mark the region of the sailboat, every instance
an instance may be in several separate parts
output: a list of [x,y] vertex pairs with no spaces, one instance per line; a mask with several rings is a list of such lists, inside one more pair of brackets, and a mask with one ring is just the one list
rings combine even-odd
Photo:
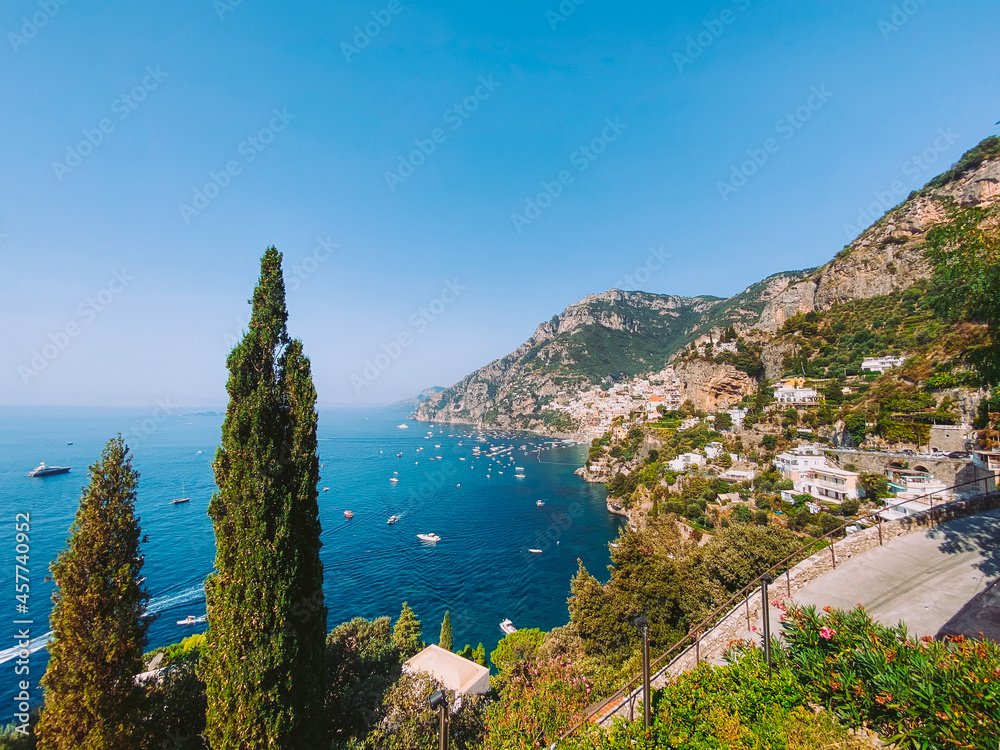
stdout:
[[186,487],[182,481],[182,497],[171,500],[170,504],[176,505],[190,502],[190,497],[186,496]]

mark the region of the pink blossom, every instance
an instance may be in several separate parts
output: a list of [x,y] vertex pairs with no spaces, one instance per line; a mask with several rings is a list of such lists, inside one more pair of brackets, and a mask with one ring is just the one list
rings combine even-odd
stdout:
[[838,632],[828,627],[825,626],[820,629],[820,636],[825,639],[829,640]]

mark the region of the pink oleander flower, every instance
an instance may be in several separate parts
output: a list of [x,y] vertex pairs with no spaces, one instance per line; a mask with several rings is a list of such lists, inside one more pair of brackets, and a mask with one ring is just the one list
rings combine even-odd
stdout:
[[838,632],[828,627],[825,626],[820,629],[820,636],[825,639],[829,640]]

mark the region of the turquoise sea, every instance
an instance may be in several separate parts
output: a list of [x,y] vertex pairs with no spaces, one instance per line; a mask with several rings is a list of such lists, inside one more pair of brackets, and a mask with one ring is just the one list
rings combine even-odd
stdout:
[[[445,610],[450,610],[456,647],[483,642],[489,653],[502,636],[499,622],[509,617],[517,627],[551,629],[568,621],[566,601],[578,558],[600,577],[610,560],[607,543],[615,537],[622,519],[606,512],[604,486],[587,484],[572,472],[585,461],[586,448],[522,433],[479,432],[468,426],[428,424],[407,420],[407,410],[343,408],[321,411],[319,421],[320,459],[323,464],[319,500],[323,532],[324,589],[330,628],[353,617],[397,616],[404,599],[423,621],[425,641],[436,642]],[[220,439],[222,416],[193,416],[168,406],[165,410],[0,408],[0,566],[7,566],[10,587],[6,606],[0,598],[0,691],[8,707],[0,722],[10,721],[18,680],[18,629],[29,627],[32,644],[28,677],[34,704],[42,697],[37,683],[44,671],[52,582],[46,580],[49,564],[64,545],[88,471],[107,439],[121,432],[132,449],[141,478],[137,507],[147,539],[144,573],[156,619],[150,630],[150,648],[165,645],[208,627],[202,620],[192,627],[176,623],[190,615],[203,619],[205,608],[202,582],[214,565],[214,537],[206,509],[215,486],[211,464]],[[30,514],[29,613],[18,614],[14,586],[17,559],[15,519],[18,513]],[[71,473],[42,479],[25,476],[40,462],[73,467]],[[442,540],[434,545],[419,541],[415,534],[434,531]],[[188,503],[172,505],[170,500],[190,496]],[[20,618],[34,621],[30,626],[13,624]],[[400,518],[393,526],[385,522],[393,513]]]

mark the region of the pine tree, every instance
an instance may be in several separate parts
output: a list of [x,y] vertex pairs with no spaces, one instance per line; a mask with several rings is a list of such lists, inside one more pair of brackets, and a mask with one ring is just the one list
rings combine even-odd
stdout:
[[141,745],[144,690],[133,678],[143,671],[143,656],[149,621],[142,618],[150,595],[142,585],[141,569],[145,560],[139,548],[143,541],[135,506],[138,478],[127,447],[120,435],[106,443],[99,460],[89,469],[90,481],[80,503],[66,548],[50,567],[56,587],[50,619],[53,634],[47,671],[41,681],[46,695],[36,733],[40,750],[106,750]]
[[424,644],[420,637],[422,632],[422,625],[412,609],[404,601],[400,615],[393,629],[392,638],[403,660],[408,659],[423,649]]
[[289,339],[280,252],[269,246],[262,259],[260,279],[253,296],[249,329],[228,357],[230,399],[214,466],[218,489],[209,506],[217,543],[216,570],[205,583],[209,629],[199,669],[208,699],[206,735],[213,750],[308,750],[325,745],[323,716],[326,611],[323,604],[317,484],[319,480],[316,432],[315,394],[308,360],[303,354],[301,341]]
[[439,647],[446,650],[451,651],[453,647],[453,637],[450,614],[450,611],[446,611],[442,622],[439,640]]

